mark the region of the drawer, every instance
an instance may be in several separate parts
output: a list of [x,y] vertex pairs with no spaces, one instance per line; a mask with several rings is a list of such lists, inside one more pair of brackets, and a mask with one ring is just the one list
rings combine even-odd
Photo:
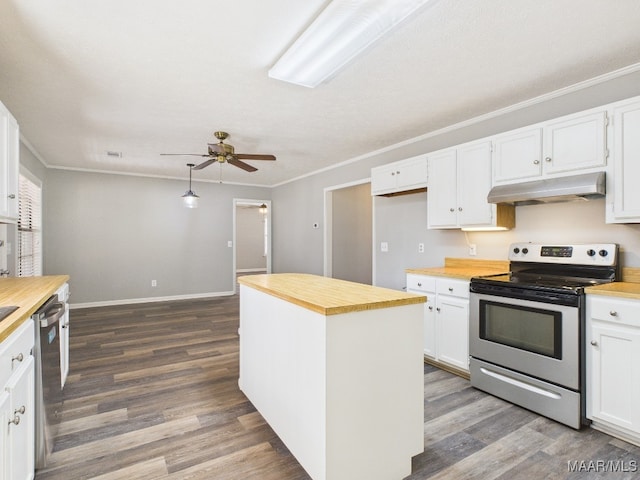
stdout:
[[439,278],[436,283],[436,293],[440,295],[448,295],[463,298],[469,298],[469,282],[462,280],[457,280],[445,278]]
[[414,291],[419,291],[435,293],[436,289],[436,281],[434,277],[412,274],[407,274],[407,291],[413,290]]
[[[12,372],[18,368],[22,362],[26,360],[31,353],[32,348],[34,344],[34,330],[33,321],[30,319],[25,322],[4,341],[0,345],[0,388],[4,387]],[[19,357],[23,359],[21,363]]]
[[636,327],[640,327],[640,301],[634,300],[629,300],[597,295],[587,295],[587,314],[588,318]]

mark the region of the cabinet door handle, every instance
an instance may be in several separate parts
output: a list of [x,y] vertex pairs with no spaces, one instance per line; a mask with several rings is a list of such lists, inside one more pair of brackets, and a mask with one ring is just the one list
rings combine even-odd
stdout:
[[428,307],[429,311],[433,311],[433,306],[430,306]]
[[616,317],[618,315],[617,311],[613,310],[609,312],[610,316]]
[[20,421],[21,420],[19,415],[15,415],[13,419],[8,422],[9,425],[13,423],[13,424],[18,425],[19,425]]
[[451,292],[453,292],[453,287],[448,287],[448,291]]
[[552,161],[551,157],[546,157],[545,160],[546,162],[550,162]]
[[533,164],[537,165],[541,162],[537,159],[535,159],[533,162]]
[[8,197],[10,199],[15,199],[16,197],[16,195],[14,194],[9,194]]
[[462,209],[463,211],[462,207],[458,207],[458,209],[461,213]]
[[14,411],[14,415],[19,413],[20,414],[24,414],[26,410],[26,409],[24,405],[19,408],[15,410]]
[[590,344],[595,347],[596,346],[598,346],[598,342],[594,340],[590,341]]
[[438,312],[440,312],[440,307],[437,307],[436,310]]
[[12,357],[11,360],[12,362],[18,360],[16,361],[22,362],[24,360],[24,356],[23,353],[19,353],[18,355]]
[[423,283],[419,282],[416,284],[420,287],[423,285],[421,284]]
[[454,208],[450,208],[450,212],[454,212],[456,210]]

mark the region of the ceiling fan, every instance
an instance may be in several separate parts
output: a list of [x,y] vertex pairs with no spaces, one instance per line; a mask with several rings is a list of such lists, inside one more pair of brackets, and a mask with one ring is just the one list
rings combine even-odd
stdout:
[[160,154],[163,155],[174,155],[193,156],[208,157],[208,159],[194,167],[193,170],[200,170],[216,162],[221,164],[225,162],[249,172],[253,172],[258,169],[242,161],[241,159],[250,160],[268,160],[273,161],[277,159],[274,155],[264,154],[249,154],[235,153],[233,146],[224,142],[229,136],[228,132],[217,131],[213,134],[220,142],[208,145],[208,154]]

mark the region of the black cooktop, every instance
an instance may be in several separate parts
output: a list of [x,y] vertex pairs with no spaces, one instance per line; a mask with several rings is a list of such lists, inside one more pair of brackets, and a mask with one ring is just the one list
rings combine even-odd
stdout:
[[568,290],[574,290],[593,285],[610,282],[612,280],[604,279],[560,276],[520,273],[504,273],[506,274],[482,277],[476,277],[471,280],[480,281],[486,283],[507,284],[524,288],[529,287],[533,288],[537,287],[539,288],[543,287],[550,288]]

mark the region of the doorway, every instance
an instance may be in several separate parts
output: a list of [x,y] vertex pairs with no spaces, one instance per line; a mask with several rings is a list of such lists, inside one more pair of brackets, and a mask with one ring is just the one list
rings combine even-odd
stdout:
[[236,280],[238,275],[271,273],[271,200],[256,200],[234,199],[233,232],[233,258],[234,292],[236,288]]
[[373,224],[372,201],[369,178],[361,181],[332,187],[325,189],[325,259],[324,272],[325,276],[366,284],[372,284],[373,272]]

